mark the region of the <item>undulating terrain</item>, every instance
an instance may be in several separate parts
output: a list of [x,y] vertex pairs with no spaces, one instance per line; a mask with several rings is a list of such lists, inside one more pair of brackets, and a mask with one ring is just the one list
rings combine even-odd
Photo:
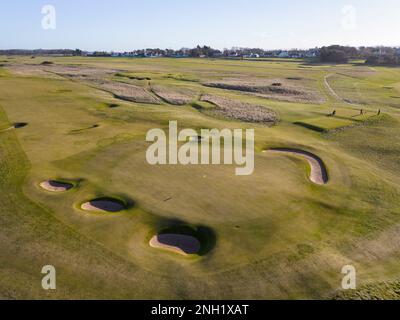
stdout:
[[[277,59],[254,61],[195,59],[146,59],[59,57],[1,57],[0,62],[0,299],[283,299],[400,298],[400,68],[369,67],[358,61],[343,65],[313,64],[303,60]],[[235,166],[217,165],[148,165],[145,155],[150,143],[146,142],[147,131],[156,128],[168,130],[169,120],[176,120],[180,128],[255,129],[255,172],[249,176],[235,176]],[[166,230],[182,233],[192,232],[202,244],[197,254],[183,254],[149,245],[153,236]],[[94,199],[111,199],[117,199],[124,210],[106,213],[82,210],[82,204]],[[357,268],[358,291],[341,291],[342,267],[350,264]],[[55,265],[57,272],[57,291],[44,291],[41,286],[41,268],[46,265]],[[60,185],[53,184],[54,191],[66,184],[65,192],[52,192],[39,185],[48,180],[59,181]]]

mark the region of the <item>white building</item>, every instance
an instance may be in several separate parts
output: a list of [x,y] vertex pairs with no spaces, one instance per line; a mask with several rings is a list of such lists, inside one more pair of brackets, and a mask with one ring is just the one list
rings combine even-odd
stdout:
[[314,58],[318,56],[319,50],[317,49],[311,49],[310,50],[309,49],[305,55],[307,58]]

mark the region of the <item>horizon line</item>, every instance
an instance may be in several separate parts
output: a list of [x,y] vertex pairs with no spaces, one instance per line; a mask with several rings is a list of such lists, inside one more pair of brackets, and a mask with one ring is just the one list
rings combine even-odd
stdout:
[[[222,51],[226,50],[243,49],[254,49],[268,51],[276,51],[280,50],[284,51],[297,50],[302,50],[319,49],[325,47],[335,46],[350,47],[359,48],[363,47],[368,48],[368,47],[373,48],[385,47],[390,48],[400,48],[400,45],[353,45],[333,44],[328,45],[317,46],[307,47],[302,47],[280,48],[268,49],[260,47],[233,46],[229,48],[219,48],[213,47],[209,45],[197,45],[201,47],[207,46],[212,49]],[[189,47],[184,46],[179,48],[164,47],[150,47],[134,49],[124,49],[120,50],[112,49],[92,49],[94,50],[87,49],[73,48],[75,49],[67,48],[12,48],[0,49],[0,51],[23,50],[29,51],[50,50],[69,50],[73,51],[76,50],[80,50],[83,52],[130,52],[140,50],[146,50],[148,49],[153,50],[157,49],[162,50],[171,50],[178,51],[184,49],[192,49],[197,48],[197,46]]]

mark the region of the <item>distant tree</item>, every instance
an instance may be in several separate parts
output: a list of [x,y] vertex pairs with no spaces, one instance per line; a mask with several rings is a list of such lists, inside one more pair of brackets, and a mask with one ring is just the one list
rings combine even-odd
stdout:
[[222,55],[222,52],[218,50],[212,48],[208,46],[204,46],[202,47],[198,45],[197,47],[190,50],[189,51],[189,56],[192,57],[202,57],[202,56],[211,58],[214,57],[221,55]]
[[344,47],[338,46],[332,46],[328,47],[322,47],[320,51],[320,59],[322,62],[339,63],[347,63],[351,55],[350,50],[346,50]]
[[400,65],[400,56],[395,54],[375,55],[377,54],[370,56],[369,56],[366,61],[366,64],[375,65]]

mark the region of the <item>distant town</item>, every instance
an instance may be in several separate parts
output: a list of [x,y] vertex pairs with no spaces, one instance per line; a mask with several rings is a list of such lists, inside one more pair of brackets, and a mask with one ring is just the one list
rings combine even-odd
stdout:
[[164,57],[173,58],[214,58],[237,59],[259,59],[272,58],[295,59],[317,59],[323,62],[328,62],[345,63],[352,59],[364,59],[367,63],[374,64],[400,65],[400,47],[355,47],[334,45],[326,47],[306,49],[278,50],[266,50],[258,48],[246,48],[234,47],[230,49],[218,50],[208,46],[198,46],[194,48],[183,48],[178,50],[168,49],[142,49],[122,52],[92,51],[86,51],[78,49],[73,50],[67,49],[54,49],[48,50],[44,49],[32,50],[11,49],[9,50],[0,50],[0,55],[63,56],[109,57],[146,58],[160,58]]

